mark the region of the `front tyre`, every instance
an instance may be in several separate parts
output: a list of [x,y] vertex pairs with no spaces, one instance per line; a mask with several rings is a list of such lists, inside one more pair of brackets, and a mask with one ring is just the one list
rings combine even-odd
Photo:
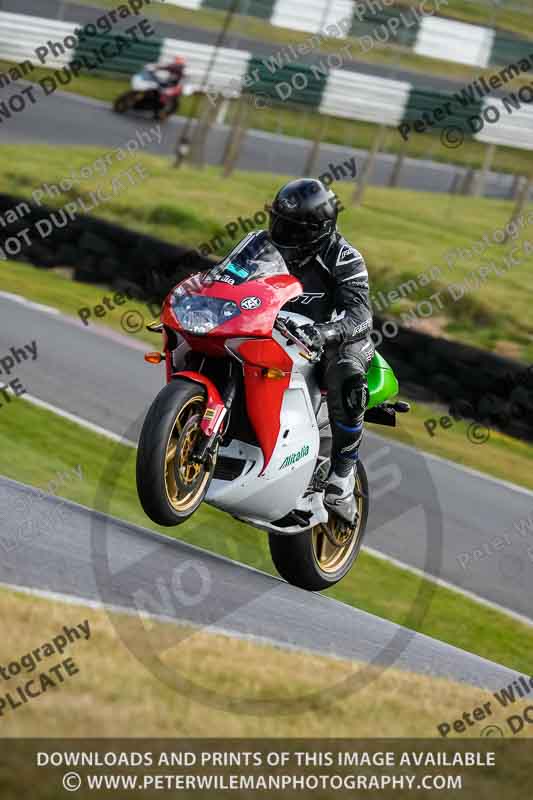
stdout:
[[169,117],[174,115],[178,109],[179,104],[177,98],[171,98],[166,105],[157,111],[155,116],[158,121],[165,122]]
[[138,97],[138,93],[131,91],[129,91],[116,99],[113,105],[113,109],[115,113],[122,114],[126,113],[135,107]]
[[195,462],[192,457],[197,443],[202,434],[200,427],[206,404],[206,394],[203,386],[184,380],[175,380],[163,388],[150,407],[142,428],[137,453],[137,491],[143,510],[152,521],[163,526],[175,526],[188,520],[204,499],[214,472],[216,456],[203,465]]
[[359,460],[354,493],[356,497],[358,517],[354,526],[349,526],[338,517],[330,512],[327,525],[319,525],[300,534],[286,535],[269,533],[269,543],[272,560],[279,574],[291,584],[310,591],[320,591],[331,587],[340,581],[350,570],[358,557],[366,529],[369,508],[368,495],[368,482],[363,464]]

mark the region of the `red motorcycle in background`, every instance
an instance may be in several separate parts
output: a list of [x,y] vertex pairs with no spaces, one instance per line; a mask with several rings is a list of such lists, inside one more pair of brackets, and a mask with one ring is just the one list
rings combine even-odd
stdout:
[[174,114],[179,108],[180,100],[183,92],[184,60],[178,57],[173,63],[164,66],[160,65],[147,65],[141,72],[134,75],[131,80],[131,90],[120,96],[115,102],[113,108],[116,113],[123,114],[129,111],[149,111],[153,113],[155,120],[164,121]]

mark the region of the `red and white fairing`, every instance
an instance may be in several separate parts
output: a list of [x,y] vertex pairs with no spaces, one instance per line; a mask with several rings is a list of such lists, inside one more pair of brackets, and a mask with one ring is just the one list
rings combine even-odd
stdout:
[[[311,321],[300,315],[281,310],[285,304],[303,292],[300,282],[289,274],[283,263],[277,274],[253,276],[239,283],[229,284],[227,275],[208,282],[200,275],[193,276],[176,287],[180,297],[213,299],[215,303],[226,302],[233,316],[207,332],[199,334],[183,327],[176,312],[175,293],[166,298],[161,317],[162,323],[183,335],[190,349],[212,357],[237,359],[242,364],[246,411],[257,438],[258,446],[234,439],[225,447],[220,448],[219,455],[245,460],[246,464],[240,476],[232,481],[213,479],[206,498],[207,502],[259,526],[268,527],[268,522],[281,519],[295,508],[312,511],[311,525],[328,520],[317,493],[311,495],[312,500],[304,497],[312,478],[318,458],[320,442],[316,413],[320,404],[321,393],[314,376],[314,368],[294,344],[290,344],[273,326],[278,316],[294,318],[301,324]],[[173,372],[171,358],[167,351],[167,381],[179,377],[194,380],[207,386],[208,408],[202,424],[203,432],[209,435],[225,408],[218,389],[212,381],[200,372]]]

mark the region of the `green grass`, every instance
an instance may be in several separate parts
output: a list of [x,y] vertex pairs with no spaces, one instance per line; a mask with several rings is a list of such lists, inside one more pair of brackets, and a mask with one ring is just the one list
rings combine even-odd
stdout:
[[[488,442],[476,444],[469,439],[468,434],[469,420],[454,422],[451,428],[444,429],[438,424],[431,437],[424,425],[425,420],[449,416],[449,409],[443,406],[410,401],[411,409],[410,413],[397,416],[397,428],[372,428],[372,430],[387,438],[413,446],[422,451],[428,452],[501,479],[506,480],[533,490],[533,449],[530,443],[516,439],[494,430],[488,432]],[[481,428],[479,434],[487,435],[487,428]]]
[[[64,482],[58,486],[58,494],[92,508],[96,508],[136,524],[151,528],[274,574],[264,534],[234,520],[227,515],[205,505],[188,522],[176,529],[158,529],[143,515],[135,491],[135,452],[89,432],[70,422],[18,399],[13,401],[0,410],[0,472],[9,477],[44,489],[56,476],[80,465],[83,479]],[[531,673],[531,653],[533,646],[533,629],[407,572],[363,552],[355,569],[328,594],[344,602],[496,661],[527,674]],[[108,503],[101,499],[109,493]]]
[[[90,327],[104,326],[125,334],[121,321],[126,312],[134,311],[141,314],[146,324],[153,322],[155,306],[148,306],[142,302],[128,299],[121,307],[112,303],[113,291],[106,286],[92,285],[81,285],[68,276],[69,270],[48,271],[25,264],[10,262],[2,262],[0,269],[2,289],[34,300],[38,302],[58,309],[64,313],[81,320],[79,309],[87,307],[91,309],[102,303],[102,299],[107,296],[116,310],[110,310],[104,318],[99,319],[93,315],[88,321]],[[143,329],[136,333],[127,334],[152,345],[152,349],[157,349],[161,343],[160,335],[151,333]]]
[[[80,75],[72,80],[69,84],[60,86],[61,91],[68,92],[105,101],[111,102],[120,94],[127,90],[130,80],[123,77],[113,77],[107,74],[100,73],[98,74]],[[26,76],[26,80],[36,82],[46,77],[52,76],[55,70],[36,66],[33,71]],[[0,59],[0,72],[4,73],[13,66],[13,62]]]
[[[429,320],[433,331],[467,343],[533,361],[533,326],[529,294],[533,288],[532,257],[501,276],[491,275],[478,290],[468,292],[461,301],[455,302],[445,286],[462,281],[477,267],[492,260],[499,265],[520,239],[505,245],[492,244],[480,258],[462,257],[449,269],[445,256],[450,249],[470,247],[488,233],[507,224],[513,206],[508,201],[457,197],[404,190],[373,187],[368,190],[362,207],[356,209],[351,202],[352,186],[348,183],[336,183],[335,188],[346,207],[340,216],[340,230],[365,254],[369,267],[373,297],[378,291],[387,292],[437,266],[440,270],[440,277],[387,308],[387,314],[397,316],[438,291],[442,292],[442,310],[435,304],[436,315]],[[221,258],[247,231],[241,226],[231,239],[225,226],[262,210],[283,182],[284,177],[261,173],[237,172],[226,180],[215,167],[169,169],[168,159],[137,154],[133,159],[142,161],[150,177],[141,187],[130,187],[107,204],[100,206],[95,213],[105,219],[177,244],[193,246],[207,245],[219,234],[223,235],[223,247],[216,255]],[[26,197],[44,181],[57,182],[69,171],[92,163],[103,151],[93,148],[70,148],[65,170],[65,148],[14,146],[4,146],[4,161],[0,169],[4,192]],[[107,189],[108,177],[87,180],[83,185],[85,197],[99,185]],[[62,205],[78,195],[74,188],[54,202]],[[533,238],[533,216],[531,224],[523,229],[522,238]],[[20,279],[11,277],[3,261],[4,281]],[[126,162],[117,162],[113,169],[123,170]]]
[[[487,146],[478,140],[466,138],[460,147],[452,149],[442,144],[440,132],[419,134],[411,131],[406,144],[396,128],[388,128],[386,137],[380,152],[390,154],[404,153],[406,157],[424,159],[478,169],[483,165]],[[258,110],[251,103],[247,123],[249,128],[258,129],[280,134],[313,140],[317,134],[318,125],[316,111],[292,107],[285,103],[272,109]],[[366,122],[340,119],[335,117],[326,117],[321,140],[358,149],[370,150],[378,134],[379,126]],[[530,152],[510,147],[496,147],[491,169],[515,174],[528,174],[531,168],[531,157]],[[237,101],[232,101],[226,121],[233,122],[236,113]]]

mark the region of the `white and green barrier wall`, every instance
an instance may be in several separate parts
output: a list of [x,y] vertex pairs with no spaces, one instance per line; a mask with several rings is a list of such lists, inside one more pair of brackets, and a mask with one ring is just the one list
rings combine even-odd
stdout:
[[[331,35],[335,27],[340,25],[347,35],[361,40],[361,52],[371,47],[370,38],[378,45],[387,41],[405,46],[418,55],[482,67],[507,63],[518,60],[524,55],[533,53],[533,41],[514,36],[507,32],[446,18],[446,5],[437,0],[426,0],[417,4],[414,11],[391,5],[389,0],[375,0],[374,5],[348,0],[240,0],[236,13],[261,18],[276,26],[314,34],[321,32],[325,35]],[[170,4],[191,9],[207,9],[228,10],[232,5],[232,0],[165,0],[166,5]],[[372,7],[379,9],[373,13]]]
[[[187,91],[207,90],[212,98],[227,99],[247,95],[269,96],[280,107],[284,101],[291,106],[313,108],[320,114],[393,126],[409,123],[412,127],[410,135],[417,136],[423,131],[414,129],[415,123],[425,117],[432,120],[431,130],[439,131],[453,127],[482,142],[533,150],[533,83],[518,90],[505,89],[507,81],[499,80],[507,98],[480,95],[473,88],[474,82],[452,94],[414,88],[409,82],[384,78],[331,67],[329,57],[317,55],[314,63],[287,63],[276,69],[271,60],[241,49],[219,48],[206,85],[206,74],[213,52],[213,46],[184,40],[152,37],[135,45],[124,54],[102,65],[102,71],[130,75],[147,63],[181,56],[186,59]],[[61,40],[74,34],[77,24],[0,12],[0,58],[14,62],[35,61],[35,49],[48,39]],[[93,37],[46,65],[56,68],[67,65],[81,55],[90,53]],[[448,111],[436,119],[435,109],[447,107]],[[508,70],[495,68],[494,75],[510,74]],[[109,34],[97,37],[100,44],[113,35]],[[533,53],[529,66],[533,74]]]

